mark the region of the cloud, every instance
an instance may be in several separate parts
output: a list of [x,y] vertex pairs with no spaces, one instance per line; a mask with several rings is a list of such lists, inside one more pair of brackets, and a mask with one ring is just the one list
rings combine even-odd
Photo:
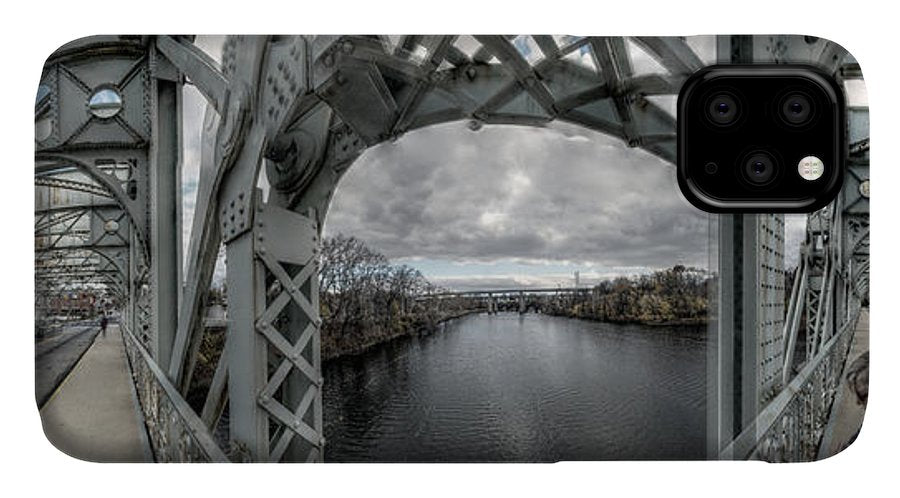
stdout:
[[457,122],[412,132],[394,143],[385,143],[366,152],[349,171],[339,186],[325,225],[326,234],[346,233],[359,237],[390,258],[419,258],[479,262],[516,259],[539,261],[574,261],[603,268],[622,267],[661,268],[678,263],[707,267],[708,215],[690,206],[678,190],[673,166],[645,152],[625,147],[619,140],[561,123],[549,129],[489,126],[476,133]]

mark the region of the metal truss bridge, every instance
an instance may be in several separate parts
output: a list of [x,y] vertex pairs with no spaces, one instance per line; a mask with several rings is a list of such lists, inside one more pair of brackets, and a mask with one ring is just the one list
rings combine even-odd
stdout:
[[[238,36],[226,38],[220,63],[197,47],[190,36],[100,36],[77,40],[60,48],[46,61],[35,105],[35,262],[37,327],[52,327],[102,306],[118,310],[131,375],[156,461],[322,461],[327,450],[323,427],[317,259],[323,222],[339,179],[364,150],[415,129],[451,121],[464,121],[474,133],[487,123],[540,127],[559,120],[612,136],[672,163],[675,157],[675,117],[667,110],[688,75],[713,62],[695,50],[698,39],[673,37],[472,36]],[[721,289],[737,289],[716,298],[710,394],[709,457],[813,460],[822,440],[860,311],[867,302],[869,266],[868,108],[850,107],[848,169],[841,197],[809,217],[790,296],[785,296],[783,215],[723,215],[714,225],[719,242],[714,263]],[[711,39],[718,62],[802,62],[816,64],[844,81],[862,78],[857,64],[840,46],[813,37],[725,36]],[[207,100],[195,214],[185,255],[182,248],[182,104],[184,86],[194,85]],[[195,385],[198,355],[206,336],[205,305],[221,244],[226,252],[228,315],[226,340],[213,347],[216,369],[208,386]],[[652,62],[653,70],[635,64],[635,53]],[[801,322],[805,323],[807,340],[797,340]]]

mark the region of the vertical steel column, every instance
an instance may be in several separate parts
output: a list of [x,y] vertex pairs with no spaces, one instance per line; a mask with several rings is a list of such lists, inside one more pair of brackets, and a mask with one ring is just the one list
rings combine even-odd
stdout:
[[[714,458],[755,418],[756,412],[756,260],[756,215],[718,215],[718,266],[719,270],[718,311],[718,330],[713,357],[716,362],[715,378],[709,379],[716,383],[716,399],[715,420],[708,423],[713,441],[707,446],[715,453]],[[716,42],[719,63],[747,63],[753,60],[753,36],[719,36]],[[727,459],[731,455],[721,455]]]
[[231,438],[236,447],[237,458],[253,461],[322,461],[324,448],[323,429],[319,302],[318,291],[318,225],[313,214],[307,216],[259,201],[261,194],[257,192],[250,203],[245,203],[251,196],[238,193],[236,203],[226,202],[222,212],[222,232],[226,234],[229,311],[227,353],[229,364],[229,389]]
[[[324,460],[324,445],[322,399],[321,387],[323,383],[321,358],[319,303],[318,254],[316,237],[302,245],[313,248],[313,257],[306,263],[313,266],[311,277],[297,286],[296,292],[310,303],[309,311],[297,306],[288,306],[284,311],[283,337],[293,346],[304,340],[304,333],[312,333],[308,341],[310,347],[300,347],[296,353],[298,361],[302,356],[311,369],[308,373],[293,367],[283,385],[285,405],[293,411],[298,412],[301,419],[317,433],[318,439],[315,444],[301,437],[292,437],[288,448],[282,460],[295,462],[320,461]],[[291,273],[301,273],[305,268],[299,267]],[[310,213],[309,220],[316,220],[315,215]],[[311,403],[312,410],[302,407]],[[310,379],[310,372],[315,376]]]
[[129,233],[128,262],[128,278],[125,283],[126,299],[124,304],[125,312],[123,320],[127,327],[136,337],[140,337],[138,330],[137,315],[138,317],[138,294],[139,290],[136,284],[138,267],[136,262],[140,256],[140,247],[136,235],[132,229]]
[[181,287],[181,171],[181,121],[182,105],[180,76],[164,57],[158,56],[155,47],[150,51],[152,73],[151,92],[153,102],[151,110],[152,133],[149,157],[150,181],[150,274],[153,350],[156,360],[163,370],[167,369],[177,328],[178,305]]
[[265,414],[257,405],[257,399],[265,384],[267,359],[267,348],[264,339],[254,332],[257,316],[265,306],[265,289],[264,270],[254,253],[254,232],[248,231],[227,242],[226,246],[228,309],[228,335],[227,346],[230,437],[238,460],[267,461],[269,451],[268,420]]

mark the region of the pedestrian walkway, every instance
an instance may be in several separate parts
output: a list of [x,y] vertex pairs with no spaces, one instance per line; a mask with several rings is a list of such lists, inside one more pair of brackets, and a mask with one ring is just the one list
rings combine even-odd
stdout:
[[[835,398],[832,415],[824,435],[819,452],[819,459],[835,455],[850,445],[856,438],[862,425],[866,407],[859,399],[854,384],[862,384],[867,385],[868,381],[869,323],[869,310],[865,307],[861,311],[838,390]],[[861,373],[866,376],[860,382],[853,383]]]
[[110,325],[105,335],[99,334],[92,345],[52,395],[40,412],[45,435],[57,448],[73,457],[90,461],[109,462],[133,462],[150,460],[150,453],[142,421],[134,394],[122,337],[117,325]]

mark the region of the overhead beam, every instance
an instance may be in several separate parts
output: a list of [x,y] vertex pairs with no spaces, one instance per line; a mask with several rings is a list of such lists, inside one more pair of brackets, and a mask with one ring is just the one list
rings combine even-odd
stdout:
[[160,51],[200,92],[221,116],[227,93],[227,81],[222,72],[218,63],[192,43],[174,39],[170,36],[158,36],[156,42],[157,47]]

